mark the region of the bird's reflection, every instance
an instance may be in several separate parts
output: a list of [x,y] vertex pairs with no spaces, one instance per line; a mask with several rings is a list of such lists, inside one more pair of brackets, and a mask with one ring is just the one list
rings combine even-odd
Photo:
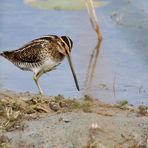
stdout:
[[100,39],[100,42],[99,40],[96,46],[93,50],[91,55],[90,58],[87,71],[86,75],[84,88],[85,92],[84,91],[85,95],[87,91],[88,94],[88,90],[91,89],[92,84],[94,76],[95,76],[95,74],[97,63],[99,56],[101,44],[102,43]]

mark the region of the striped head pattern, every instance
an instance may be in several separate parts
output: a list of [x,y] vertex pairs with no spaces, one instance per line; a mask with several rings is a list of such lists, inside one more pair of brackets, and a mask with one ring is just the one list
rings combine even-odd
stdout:
[[69,55],[71,52],[72,46],[73,48],[73,43],[71,39],[67,36],[62,36],[59,38],[60,40],[58,43],[60,47],[59,52],[60,52],[65,55]]

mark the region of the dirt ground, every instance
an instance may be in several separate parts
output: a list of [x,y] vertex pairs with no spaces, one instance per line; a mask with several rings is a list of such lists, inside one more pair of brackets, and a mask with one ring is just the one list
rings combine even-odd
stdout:
[[136,108],[132,106],[128,105],[128,102],[124,101],[114,105],[105,103],[94,98],[87,96],[80,100],[69,98],[65,99],[62,95],[49,97],[47,96],[41,96],[28,93],[30,92],[22,93],[18,93],[11,91],[1,91],[0,94],[0,147],[30,148],[34,147],[41,148],[105,148],[148,148],[148,108],[145,106],[140,106]]

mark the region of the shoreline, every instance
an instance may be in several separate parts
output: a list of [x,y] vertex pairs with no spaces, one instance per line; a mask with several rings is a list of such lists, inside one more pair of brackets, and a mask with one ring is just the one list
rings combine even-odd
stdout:
[[128,105],[128,102],[121,102],[117,104],[110,104],[87,96],[82,100],[78,100],[70,98],[65,98],[61,95],[55,96],[41,96],[29,93],[30,92],[22,93],[18,93],[11,91],[0,91],[0,146],[21,147],[56,147],[60,148],[67,147],[100,147],[98,148],[105,147],[122,147],[126,146],[130,147],[147,146],[148,136],[148,108],[145,106],[141,106],[137,108],[133,106]]

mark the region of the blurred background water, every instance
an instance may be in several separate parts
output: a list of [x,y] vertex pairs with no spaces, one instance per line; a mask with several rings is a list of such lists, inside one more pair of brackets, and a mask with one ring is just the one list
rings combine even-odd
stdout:
[[[106,0],[108,5],[96,9],[97,14],[103,37],[103,39],[93,79],[92,86],[85,91],[85,82],[89,61],[92,53],[97,43],[97,37],[91,26],[87,12],[85,9],[75,11],[57,10],[46,10],[34,8],[24,4],[24,1],[12,0],[1,0],[0,5],[0,51],[17,49],[27,42],[43,35],[51,34],[62,35],[66,35],[73,39],[74,45],[72,53],[72,57],[79,82],[81,90],[80,93],[76,90],[72,75],[66,58],[57,69],[40,78],[40,84],[45,94],[52,95],[62,94],[67,97],[76,97],[80,98],[85,94],[89,94],[94,97],[101,99],[107,102],[115,102],[120,100],[127,99],[131,104],[138,105],[142,103],[148,106],[148,4],[147,0],[111,0]],[[20,92],[28,91],[36,93],[38,91],[32,78],[33,74],[29,72],[22,71],[3,58],[0,58],[0,88],[12,90]],[[113,90],[113,89],[115,89],[115,95]]]

